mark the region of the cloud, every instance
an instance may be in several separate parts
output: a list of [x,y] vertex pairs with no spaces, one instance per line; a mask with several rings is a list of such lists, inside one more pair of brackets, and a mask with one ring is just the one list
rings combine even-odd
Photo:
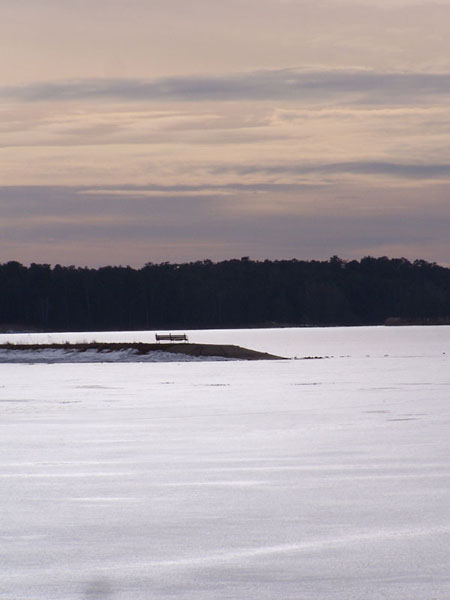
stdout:
[[377,175],[410,179],[438,179],[450,177],[450,163],[437,164],[415,163],[399,163],[384,161],[369,161],[359,161],[328,163],[306,163],[294,164],[290,163],[270,164],[220,165],[210,169],[214,173],[234,173],[240,175],[256,174],[275,175],[289,174],[294,175],[335,175],[344,174],[373,176]]
[[306,71],[294,69],[279,69],[237,73],[226,76],[206,76],[176,77],[153,79],[92,79],[37,83],[0,88],[0,98],[27,102],[89,100],[104,101],[188,102],[254,100],[321,102],[325,103],[338,100],[351,104],[364,103],[388,104],[392,103],[415,104],[436,98],[450,96],[450,73],[404,72],[381,72],[361,69],[351,70],[340,70]]
[[[265,191],[271,211],[260,210],[259,196],[252,193],[252,186],[237,186],[229,195],[214,194],[214,189],[206,196],[192,196],[196,186],[112,186],[106,188],[68,187],[19,187],[0,188],[0,241],[2,245],[2,261],[11,260],[74,264],[130,264],[138,266],[150,260],[155,262],[167,260],[178,262],[208,258],[218,260],[246,255],[256,258],[326,258],[334,254],[349,258],[372,254],[399,254],[409,257],[448,262],[448,231],[450,226],[449,185],[429,191],[425,205],[420,191],[389,190],[338,186],[309,190],[280,188],[284,195],[274,185]],[[169,191],[173,196],[139,196],[147,189],[153,193]]]

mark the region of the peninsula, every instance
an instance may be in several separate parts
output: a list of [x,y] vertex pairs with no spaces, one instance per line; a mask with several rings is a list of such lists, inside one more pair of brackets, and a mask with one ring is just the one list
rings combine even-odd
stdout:
[[122,351],[134,351],[135,356],[140,355],[144,356],[154,352],[164,352],[195,357],[215,357],[233,360],[285,360],[282,357],[241,347],[236,345],[184,343],[112,343],[91,342],[87,343],[61,343],[39,344],[0,344],[0,351],[32,351],[55,350],[69,351],[82,353],[88,351],[95,351],[99,353],[104,353]]

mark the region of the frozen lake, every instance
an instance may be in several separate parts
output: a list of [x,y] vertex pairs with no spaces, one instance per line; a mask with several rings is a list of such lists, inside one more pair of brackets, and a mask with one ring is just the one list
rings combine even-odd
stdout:
[[[188,332],[191,342],[232,343],[285,356],[327,356],[323,360],[50,364],[0,364],[0,599],[5,600],[245,600],[448,600],[450,596],[450,327],[359,328],[198,331]],[[93,334],[98,341],[154,341],[154,333]],[[0,336],[0,341],[53,341],[58,336]],[[59,341],[88,341],[92,334],[60,334]]]

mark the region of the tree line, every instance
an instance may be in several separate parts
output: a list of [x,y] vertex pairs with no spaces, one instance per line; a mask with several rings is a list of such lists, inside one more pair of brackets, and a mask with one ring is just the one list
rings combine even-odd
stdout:
[[0,264],[0,325],[3,330],[16,329],[52,331],[117,330],[248,327],[287,325],[297,326],[382,324],[391,316],[414,321],[448,318],[450,314],[450,269],[422,260],[411,262],[404,258],[366,257],[360,260],[345,261],[335,256],[326,261],[280,260],[253,261],[246,257],[214,263],[208,260],[180,264],[166,263],[157,264],[147,263],[142,269],[109,265],[98,269],[33,263],[28,267],[14,261]]

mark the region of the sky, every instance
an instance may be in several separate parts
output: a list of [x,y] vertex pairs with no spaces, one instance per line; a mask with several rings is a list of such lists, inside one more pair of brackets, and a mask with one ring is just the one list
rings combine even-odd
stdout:
[[0,264],[9,260],[78,266],[125,265],[139,267],[148,262],[218,260],[248,256],[253,259],[326,259],[334,254],[346,259],[376,256],[419,258],[450,266],[450,0],[305,0],[88,0],[0,0]]

